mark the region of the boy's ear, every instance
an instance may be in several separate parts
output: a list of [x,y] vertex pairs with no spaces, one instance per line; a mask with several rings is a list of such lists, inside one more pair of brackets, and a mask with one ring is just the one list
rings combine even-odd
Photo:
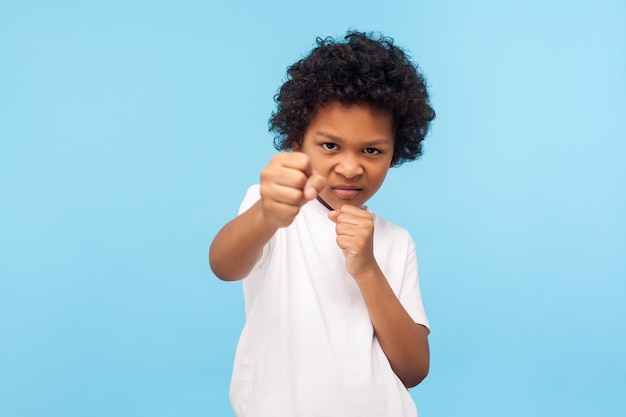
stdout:
[[291,146],[291,150],[294,151],[299,152],[301,149],[301,144],[299,142],[295,141],[294,141]]

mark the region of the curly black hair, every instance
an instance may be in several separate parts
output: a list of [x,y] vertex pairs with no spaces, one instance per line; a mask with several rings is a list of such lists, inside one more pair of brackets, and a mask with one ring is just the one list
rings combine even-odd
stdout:
[[286,80],[274,98],[277,108],[269,120],[269,130],[275,133],[274,146],[279,150],[290,150],[294,143],[301,144],[306,130],[319,108],[333,101],[338,101],[344,105],[367,104],[392,114],[396,136],[392,161],[395,167],[406,161],[417,159],[422,153],[422,142],[427,134],[431,122],[436,116],[430,104],[425,80],[418,67],[411,62],[406,52],[394,44],[392,39],[379,34],[349,31],[342,42],[331,37],[315,39],[317,46],[305,57],[288,68]]

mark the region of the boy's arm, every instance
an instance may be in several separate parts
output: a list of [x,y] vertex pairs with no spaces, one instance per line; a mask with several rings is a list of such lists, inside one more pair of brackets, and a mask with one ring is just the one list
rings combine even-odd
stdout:
[[392,290],[379,267],[354,278],[356,279],[369,312],[377,338],[394,371],[408,389],[419,384],[428,375],[430,359],[428,336],[429,331],[425,326],[415,323],[404,308]]
[[374,226],[371,214],[365,210],[353,206],[345,205],[339,209],[329,213],[329,218],[336,222],[337,244],[343,251],[346,258],[346,270],[354,278],[358,285],[367,308],[378,340],[394,371],[406,386],[410,388],[420,383],[428,374],[430,359],[428,337],[428,329],[420,324],[415,323],[398,299],[380,269],[373,255],[373,236]]
[[325,179],[320,175],[312,171],[309,157],[303,153],[297,152],[277,153],[261,173],[261,198],[249,209],[228,223],[218,232],[209,249],[209,263],[215,275],[224,280],[233,281],[241,279],[249,274],[260,255],[263,248],[278,228],[288,226],[294,219],[302,205],[315,197],[325,184]]

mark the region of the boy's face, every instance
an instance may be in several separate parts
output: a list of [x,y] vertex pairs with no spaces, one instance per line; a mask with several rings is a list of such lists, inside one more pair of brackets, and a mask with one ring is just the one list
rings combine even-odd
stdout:
[[395,139],[391,114],[378,111],[368,105],[353,105],[346,107],[337,102],[333,102],[317,110],[316,115],[305,132],[302,144],[293,146],[293,150],[303,152],[309,156],[313,170],[326,177],[327,182],[320,194],[321,198],[334,208],[338,208],[345,204],[361,206],[380,188],[392,163]]

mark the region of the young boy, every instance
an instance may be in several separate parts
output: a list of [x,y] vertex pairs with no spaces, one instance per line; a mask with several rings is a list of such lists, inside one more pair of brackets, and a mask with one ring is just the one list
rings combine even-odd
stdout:
[[242,279],[247,320],[237,348],[230,393],[231,401],[237,416],[270,417],[385,417],[417,416],[416,408],[407,389],[420,383],[429,371],[428,324],[421,301],[414,244],[407,231],[368,211],[364,205],[382,185],[389,168],[420,157],[422,142],[435,115],[430,105],[424,79],[399,47],[389,39],[350,31],[344,40],[318,39],[316,48],[288,69],[288,77],[276,98],[277,108],[269,123],[276,136],[275,145],[280,151],[261,172],[259,185],[250,188],[240,208],[240,215],[221,229],[210,246],[209,259],[212,270],[221,280],[234,281]]

